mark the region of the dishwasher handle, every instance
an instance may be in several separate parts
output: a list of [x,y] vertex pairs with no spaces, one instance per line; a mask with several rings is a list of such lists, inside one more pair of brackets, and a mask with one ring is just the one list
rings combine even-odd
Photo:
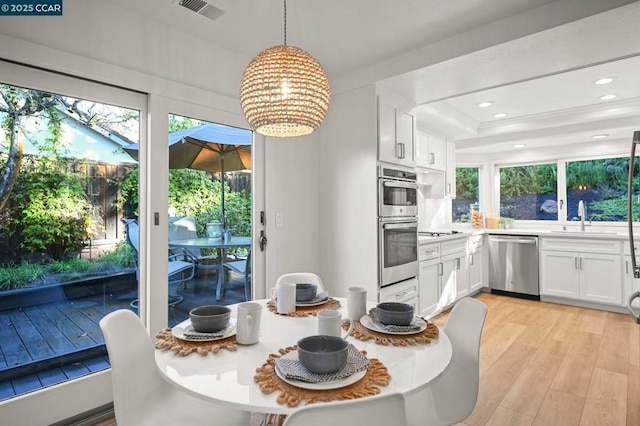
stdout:
[[494,237],[489,237],[490,242],[507,243],[530,244],[537,245],[537,239],[535,238],[514,238]]

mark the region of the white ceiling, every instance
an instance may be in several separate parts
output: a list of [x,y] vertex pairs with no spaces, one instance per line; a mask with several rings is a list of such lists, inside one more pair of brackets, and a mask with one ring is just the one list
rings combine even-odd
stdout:
[[[629,137],[629,129],[640,126],[640,58],[640,3],[627,0],[467,0],[461,1],[421,0],[288,0],[287,5],[287,43],[301,47],[320,61],[332,82],[349,77],[360,70],[368,71],[383,63],[416,64],[426,59],[416,57],[427,52],[425,46],[433,47],[433,65],[380,80],[381,84],[418,104],[418,117],[436,118],[446,124],[460,151],[487,153],[506,150],[517,140],[531,147],[584,142],[597,133],[608,133],[612,139]],[[208,0],[225,13],[213,21],[179,6],[179,0],[109,0],[114,5],[236,52],[249,60],[264,49],[283,42],[283,0]],[[520,17],[524,28],[535,11],[552,23],[565,5],[565,10],[589,9],[584,18],[518,39],[517,29],[504,25],[505,19]],[[496,34],[492,48],[474,47],[473,31]],[[616,80],[608,86],[596,86],[591,83],[602,76],[616,76]],[[618,94],[616,100],[605,102],[598,100],[598,96],[610,92]],[[482,100],[494,101],[492,108],[478,109],[476,104]],[[459,48],[458,57],[449,52],[440,52],[448,46]],[[512,42],[500,44],[500,34],[515,38]],[[492,117],[497,112],[506,112],[510,116],[499,120]],[[443,41],[459,39],[463,33],[467,37],[452,44]],[[611,11],[597,15],[597,8]],[[437,61],[448,54],[453,59]]]

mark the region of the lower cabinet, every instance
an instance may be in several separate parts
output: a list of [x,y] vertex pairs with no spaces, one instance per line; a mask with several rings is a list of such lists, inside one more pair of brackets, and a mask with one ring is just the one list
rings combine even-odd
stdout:
[[470,292],[469,281],[468,258],[466,251],[466,239],[458,239],[437,243],[422,244],[419,249],[420,270],[419,275],[419,308],[420,315],[426,316],[439,312]]
[[418,287],[419,283],[417,279],[413,278],[392,286],[384,287],[380,290],[379,296],[380,302],[398,302],[407,303],[413,305],[416,312],[418,312],[419,307],[418,294],[419,289]]
[[[627,305],[630,296],[636,292],[640,291],[640,279],[634,278],[633,273],[631,261],[631,256],[627,254],[624,258],[623,272],[624,280],[622,302],[623,305]],[[640,299],[636,298],[632,304],[635,309],[640,309]]]
[[436,312],[438,304],[440,289],[439,291],[440,269],[442,265],[439,258],[434,260],[422,261],[420,262],[419,271],[419,312],[421,316],[426,316]]
[[[587,251],[541,250],[540,262],[541,294],[545,295],[577,299],[592,302],[618,305],[622,305],[622,274],[620,248],[619,242],[596,242],[591,246],[589,240],[582,240],[573,242],[575,248],[581,246],[587,250],[597,248],[608,253],[599,253]],[[565,241],[561,243],[567,248],[571,247],[572,242]],[[545,243],[543,239],[543,248]]]

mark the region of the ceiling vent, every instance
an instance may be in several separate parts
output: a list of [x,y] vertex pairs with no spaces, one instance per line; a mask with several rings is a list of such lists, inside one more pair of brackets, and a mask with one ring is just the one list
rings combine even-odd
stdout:
[[225,12],[217,7],[202,0],[180,0],[179,5],[190,10],[208,18],[212,20],[215,20],[224,14]]

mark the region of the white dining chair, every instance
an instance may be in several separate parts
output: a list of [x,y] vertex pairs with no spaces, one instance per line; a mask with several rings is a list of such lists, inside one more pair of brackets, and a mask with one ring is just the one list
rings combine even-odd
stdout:
[[245,297],[246,300],[252,300],[252,281],[251,283],[252,275],[252,256],[251,249],[249,249],[247,257],[245,259],[227,262],[224,263],[224,267],[242,276],[244,285]]
[[456,303],[445,325],[444,330],[451,342],[453,352],[451,362],[442,375],[416,392],[405,396],[405,402],[408,424],[412,426],[450,425],[461,422],[471,414],[477,402],[479,383],[479,354],[481,333],[487,313],[487,306],[474,298],[466,297]]
[[249,425],[250,413],[232,409],[199,399],[184,392],[165,381],[156,369],[154,355],[154,346],[141,321],[132,311],[121,309],[108,314],[99,322],[104,337],[111,365],[111,370],[115,415],[118,426],[197,425],[215,424],[234,425]]
[[284,274],[279,277],[276,282],[276,287],[281,284],[290,283],[309,283],[316,284],[318,292],[325,291],[325,288],[320,277],[314,273],[302,272],[298,272],[294,273],[290,273]]
[[361,426],[407,426],[405,414],[404,399],[401,393],[395,393],[383,396],[367,397],[346,401],[313,404],[294,412],[285,419],[283,426],[319,426],[338,425]]

